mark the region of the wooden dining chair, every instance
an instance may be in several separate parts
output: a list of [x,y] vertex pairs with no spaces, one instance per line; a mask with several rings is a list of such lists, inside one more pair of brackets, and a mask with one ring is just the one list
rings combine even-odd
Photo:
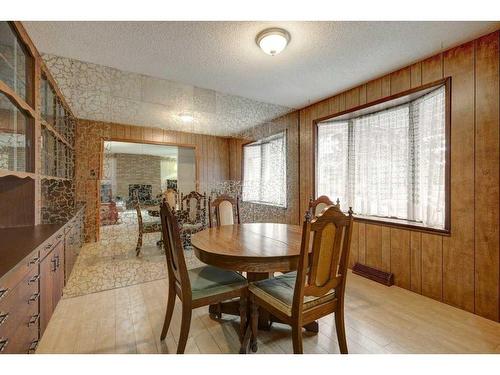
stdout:
[[311,196],[309,203],[309,209],[312,216],[313,217],[317,217],[326,207],[331,206],[337,206],[340,210],[340,201],[338,198],[335,204],[330,200],[328,196],[324,195],[323,195],[314,200]]
[[206,194],[201,194],[195,191],[193,191],[186,195],[181,192],[180,209],[177,216],[179,220],[181,237],[184,245],[190,245],[190,239],[191,235],[205,229],[207,225],[207,220],[206,216],[207,206]]
[[251,307],[251,336],[250,345],[253,352],[257,351],[257,341],[258,309],[262,308],[292,327],[292,337],[294,354],[299,354],[303,353],[302,340],[302,327],[318,319],[331,313],[335,313],[335,321],[340,352],[344,354],[348,353],[344,322],[344,299],[347,267],[353,220],[351,208],[348,215],[343,214],[337,206],[333,205],[328,207],[317,217],[311,221],[310,211],[307,213],[303,226],[301,248],[297,272],[288,273],[272,278],[248,284]]
[[175,208],[176,208],[179,201],[179,198],[178,193],[175,189],[171,188],[167,188],[167,189],[163,191],[156,196],[156,198],[160,200],[160,204],[165,198],[170,207]]
[[141,207],[139,202],[137,201],[135,204],[137,214],[138,226],[138,239],[136,247],[136,256],[139,256],[142,247],[143,241],[143,235],[146,233],[150,233],[161,232],[161,222],[157,219],[152,222],[144,222],[142,215]]
[[164,323],[160,340],[164,340],[167,334],[173,313],[176,297],[179,297],[182,304],[182,316],[180,334],[177,349],[177,354],[182,354],[185,348],[190,328],[192,309],[217,303],[240,297],[240,342],[244,336],[247,319],[247,310],[246,306],[247,296],[247,280],[241,275],[236,272],[222,269],[208,265],[188,270],[186,266],[177,220],[168,204],[164,201],[160,208],[160,213],[168,271],[168,295],[167,306]]
[[223,225],[227,225],[240,224],[240,219],[239,198],[237,195],[236,199],[228,195],[223,194],[217,197],[212,201],[210,196],[208,205],[209,211],[209,227],[215,227]]

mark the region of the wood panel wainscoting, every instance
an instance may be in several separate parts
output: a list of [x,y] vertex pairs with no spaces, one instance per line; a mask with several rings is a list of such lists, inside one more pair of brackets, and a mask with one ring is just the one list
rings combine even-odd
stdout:
[[500,321],[499,244],[499,40],[499,30],[358,86],[300,110],[299,162],[300,218],[306,213],[308,198],[313,195],[314,181],[314,124],[316,120],[335,114],[449,77],[451,82],[451,233],[446,235],[359,221],[355,223],[351,247],[350,266],[357,262],[394,274],[394,282],[398,286],[477,314],[496,321]]
[[229,138],[166,130],[157,128],[109,123],[80,119],[77,126],[75,150],[76,154],[75,176],[76,184],[76,200],[87,202],[87,210],[85,230],[86,241],[97,241],[99,237],[99,223],[100,181],[102,177],[103,155],[103,142],[113,140],[127,142],[182,146],[195,148],[197,184],[202,188],[211,184],[229,179]]

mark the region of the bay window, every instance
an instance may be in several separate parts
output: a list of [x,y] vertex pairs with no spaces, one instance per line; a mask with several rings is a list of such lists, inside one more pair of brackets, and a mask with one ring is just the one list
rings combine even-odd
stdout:
[[446,160],[447,139],[446,120],[447,112],[446,99],[447,85],[443,84],[388,103],[342,115],[317,123],[316,166],[316,196],[327,195],[333,200],[339,198],[343,208],[352,207],[355,214],[368,219],[407,223],[442,230],[447,229],[447,218],[446,175],[448,166]]

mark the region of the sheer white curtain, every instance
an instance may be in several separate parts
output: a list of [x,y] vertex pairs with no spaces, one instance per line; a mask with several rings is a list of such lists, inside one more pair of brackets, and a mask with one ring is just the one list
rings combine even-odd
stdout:
[[347,202],[349,198],[349,186],[348,163],[349,153],[348,149],[349,143],[349,137],[348,135],[349,129],[347,121],[338,121],[336,122],[327,122],[323,123],[318,126],[317,141],[317,177],[316,179],[318,196],[325,195],[334,201],[338,198],[342,202]]
[[446,152],[445,131],[445,87],[440,88],[414,101],[411,106],[411,121],[413,125],[415,141],[415,176],[414,180],[415,190],[412,208],[414,219],[435,227],[444,227],[445,217],[445,156]]
[[317,165],[316,174],[317,196],[325,194],[332,199],[340,198],[343,207],[352,206],[355,213],[363,215],[403,219],[418,222],[430,227],[444,228],[445,210],[445,90],[443,86],[411,102],[374,113],[342,121],[331,121],[318,124]]
[[243,155],[244,159],[243,200],[286,207],[286,138],[285,131],[245,146]]
[[243,181],[243,188],[242,197],[244,201],[257,201],[260,199],[261,173],[261,146],[257,144],[255,145],[247,145],[243,147],[243,157],[244,163],[243,170],[244,174]]
[[353,174],[354,193],[351,204],[355,212],[376,216],[399,218],[408,218],[409,151],[408,147],[409,139],[409,107],[405,105],[353,119],[353,149],[355,161]]

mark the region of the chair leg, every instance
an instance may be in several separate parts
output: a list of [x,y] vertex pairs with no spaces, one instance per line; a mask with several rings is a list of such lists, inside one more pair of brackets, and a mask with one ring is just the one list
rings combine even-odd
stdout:
[[239,354],[246,354],[251,332],[249,325],[247,323],[247,294],[246,290],[240,295],[240,304],[239,308],[240,316],[240,349]]
[[251,335],[250,346],[253,353],[257,352],[258,348],[257,344],[258,322],[258,306],[255,302],[255,298],[252,298],[251,303]]
[[240,341],[243,342],[244,336],[246,331],[247,321],[247,298],[246,293],[242,293],[240,297],[240,304],[239,308],[240,318]]
[[216,314],[218,319],[221,319],[222,317],[222,303],[219,302],[217,305],[217,312]]
[[348,354],[348,350],[347,346],[346,335],[345,330],[344,315],[343,307],[341,305],[338,310],[335,313],[335,320],[337,335],[338,340],[341,354]]
[[175,305],[175,300],[176,296],[175,291],[174,289],[169,287],[167,305],[164,323],[161,335],[161,340],[164,340],[167,334],[173,313]]
[[183,302],[182,307],[182,314],[180,334],[177,350],[177,354],[183,354],[184,352],[188,337],[190,326],[192,311],[190,303]]
[[136,255],[137,257],[140,253],[140,252],[142,245],[142,234],[143,236],[142,232],[139,232],[138,241],[137,240],[136,251]]
[[294,354],[303,354],[302,335],[302,329],[301,325],[300,325],[295,322],[292,325],[292,336],[293,348]]

